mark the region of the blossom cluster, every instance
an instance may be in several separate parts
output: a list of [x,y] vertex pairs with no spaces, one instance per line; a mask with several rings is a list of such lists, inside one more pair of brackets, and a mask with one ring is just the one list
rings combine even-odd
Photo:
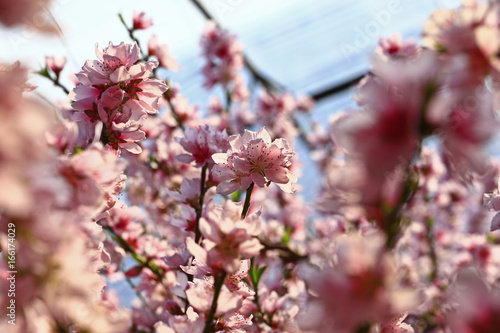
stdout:
[[[81,71],[75,74],[79,83],[68,96],[75,102],[71,105],[74,111],[71,115],[71,120],[79,122],[80,131],[79,144],[86,145],[97,137],[99,141],[115,150],[123,149],[136,154],[141,152],[141,147],[137,142],[145,139],[145,132],[140,129],[147,114],[155,114],[159,112],[159,99],[167,89],[166,84],[158,79],[150,78],[152,72],[158,65],[157,60],[151,60],[144,63],[137,63],[140,54],[137,44],[126,44],[122,42],[118,45],[111,44],[101,52],[96,43],[96,54],[99,60],[87,60]],[[103,123],[102,128],[97,127],[97,123]]]
[[[214,95],[200,113],[171,80],[159,79],[158,65],[172,71],[178,67],[165,45],[158,46],[156,35],[151,37],[147,53],[141,53],[134,32],[147,29],[154,23],[143,13],[134,13],[127,31],[134,42],[96,48],[97,60],[88,60],[76,74],[75,86],[67,90],[59,80],[67,65],[64,58],[46,57],[46,67],[37,72],[70,93],[60,108],[63,119],[59,119],[29,92],[36,88],[27,81],[28,70],[18,64],[0,66],[0,116],[0,181],[3,186],[0,192],[0,276],[11,274],[4,251],[9,248],[5,225],[15,224],[17,253],[16,326],[0,321],[1,332],[278,332],[386,332],[485,333],[498,331],[500,308],[498,282],[500,278],[500,163],[487,155],[487,146],[497,133],[500,3],[466,0],[460,8],[435,11],[425,26],[421,45],[396,35],[381,39],[371,58],[371,71],[359,82],[355,99],[359,107],[333,115],[328,129],[310,119],[310,126],[299,126],[308,116],[297,112],[313,112],[313,100],[261,85],[259,92],[248,89],[241,71],[245,66],[243,49],[234,35],[209,22],[201,38],[205,87],[221,86],[226,98]],[[294,145],[299,142],[314,165],[319,183],[317,197],[302,197],[299,179],[303,166]],[[4,310],[10,302],[5,293],[0,295],[0,304]],[[127,294],[134,295],[130,305],[125,299]]]
[[238,70],[242,68],[243,64],[242,45],[237,41],[235,36],[226,31],[219,29],[213,21],[204,28],[205,30],[201,42],[203,53],[202,53],[206,60],[206,63],[202,69],[205,79],[204,85],[208,88],[212,87],[216,84],[220,84],[225,88],[234,81],[241,79]]

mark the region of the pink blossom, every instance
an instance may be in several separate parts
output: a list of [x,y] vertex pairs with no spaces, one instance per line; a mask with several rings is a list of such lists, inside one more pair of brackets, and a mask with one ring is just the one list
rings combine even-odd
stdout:
[[446,101],[439,101],[436,108],[431,110],[428,114],[429,122],[436,124],[441,128],[441,136],[443,140],[443,146],[450,154],[450,158],[454,163],[457,169],[463,173],[467,170],[473,169],[480,173],[485,173],[486,157],[483,147],[494,137],[498,130],[499,124],[495,116],[493,108],[493,95],[484,87],[475,85],[474,89],[466,90],[457,90],[454,95],[449,96]]
[[403,323],[403,320],[407,317],[407,313],[405,313],[388,321],[381,325],[380,329],[380,333],[414,333],[414,329],[409,325],[405,323]]
[[236,75],[233,81],[233,85],[230,94],[231,99],[236,102],[242,103],[248,100],[250,96],[250,92],[246,83],[242,75],[238,74],[239,75]]
[[47,67],[55,73],[57,78],[58,78],[60,73],[64,67],[66,63],[67,58],[63,56],[61,57],[45,57],[46,65]]
[[224,282],[226,286],[232,292],[245,298],[255,295],[255,292],[249,288],[248,284],[243,281],[243,279],[248,279],[248,273],[250,266],[250,259],[245,259],[247,260],[242,260],[239,268],[237,272],[233,274],[228,274]]
[[[186,290],[186,296],[191,305],[200,313],[205,313],[210,309],[214,293],[213,278],[201,279],[195,278],[193,282],[188,282],[188,287]],[[231,292],[223,285],[217,303],[216,315],[221,315],[235,310],[241,306],[242,299]]]
[[456,332],[479,333],[493,333],[497,331],[500,326],[500,301],[497,294],[492,290],[488,290],[487,286],[481,278],[474,274],[465,274],[465,277],[459,276],[461,281],[455,282],[463,284],[463,288],[457,289],[457,298],[458,304],[457,311],[448,316],[448,324],[452,331]]
[[186,237],[186,246],[189,251],[193,256],[194,258],[191,266],[180,266],[182,270],[188,274],[193,275],[196,277],[201,278],[206,275],[213,274],[220,269],[217,267],[212,267],[207,264],[207,251],[201,246],[196,243],[191,237]]
[[190,206],[184,205],[181,204],[180,209],[180,215],[175,215],[171,216],[170,221],[171,225],[177,227],[182,230],[187,231],[194,232],[196,225],[196,212],[194,208]]
[[393,255],[384,253],[382,239],[379,235],[373,235],[368,237],[352,234],[339,239],[337,255],[338,259],[337,264],[332,267],[324,267],[320,270],[304,270],[304,277],[310,291],[314,295],[298,319],[301,326],[304,330],[351,332],[368,322],[379,321],[387,321],[392,317],[415,306],[418,300],[415,291],[398,283],[398,274]]
[[230,146],[229,145],[227,135],[225,129],[222,132],[216,131],[207,125],[202,125],[197,128],[189,127],[185,129],[185,138],[175,138],[189,154],[182,154],[175,157],[179,160],[185,163],[196,162],[195,166],[200,167],[206,164],[213,167],[214,163],[212,156],[214,154],[224,152],[228,150]]
[[157,36],[154,33],[148,41],[148,52],[150,56],[156,56],[158,60],[160,68],[161,66],[171,71],[175,71],[179,70],[179,65],[178,67],[177,61],[170,53],[168,46],[164,44],[159,45]]
[[218,153],[211,156],[216,164],[212,170],[214,177],[221,182],[217,187],[217,193],[227,195],[239,189],[246,190],[252,182],[256,184],[260,187],[263,187],[270,182],[274,182],[284,191],[288,193],[293,193],[292,184],[296,182],[296,177],[288,170],[291,164],[290,160],[294,153],[285,139],[276,139],[272,141],[266,129],[262,128],[259,132],[253,132],[246,130],[243,136],[238,135],[234,135],[229,138],[229,142],[231,147],[226,153]]
[[[290,240],[296,240],[305,241],[307,234],[307,222],[310,211],[301,196],[288,193],[284,193],[277,188],[267,190],[259,190],[252,193],[252,203],[257,207],[261,204],[263,212],[263,217],[270,231],[277,233],[274,237],[276,237],[287,228],[290,233]],[[272,233],[268,236],[273,236]]]
[[[483,204],[489,211],[493,211],[500,212],[500,196],[499,192],[500,186],[500,178],[497,182],[497,186],[494,190],[489,193],[483,193]],[[491,224],[490,231],[494,231],[500,229],[500,213],[498,213],[492,218]]]
[[142,152],[142,148],[137,142],[144,140],[146,137],[144,132],[140,130],[138,124],[118,124],[112,123],[112,127],[104,130],[101,136],[103,138],[103,142],[107,144],[114,149],[117,150],[120,148],[124,149],[134,154],[138,154]]
[[214,22],[209,22],[205,28],[201,42],[202,52],[206,59],[206,63],[202,69],[205,79],[204,86],[209,89],[213,87],[216,83],[220,83],[226,89],[233,80],[238,76],[237,72],[243,65],[242,49],[241,45],[237,42],[235,36],[230,34],[226,31],[221,30]]
[[0,101],[0,105],[5,112],[11,112],[16,109],[21,103],[19,103],[23,92],[28,92],[34,90],[36,86],[28,82],[28,72],[27,68],[23,67],[19,61],[17,61],[8,66],[6,64],[0,63],[0,86],[9,94],[5,94],[4,98]]
[[46,138],[48,144],[54,147],[63,153],[68,152],[73,152],[77,145],[78,133],[79,135],[78,125],[74,122],[64,120],[58,124],[51,131],[46,133]]
[[[11,243],[16,245],[16,327],[0,320],[0,331],[31,332],[57,330],[99,332],[156,331],[160,333],[245,332],[350,332],[409,333],[416,331],[489,333],[498,331],[500,310],[497,292],[500,273],[500,217],[499,162],[491,162],[483,149],[499,130],[496,119],[499,59],[498,21],[500,1],[463,0],[461,8],[436,12],[426,28],[424,49],[397,36],[381,38],[368,75],[361,81],[356,98],[359,109],[334,118],[330,133],[314,121],[307,136],[312,160],[319,164],[319,200],[292,194],[300,164],[290,145],[298,133],[292,116],[312,108],[311,98],[266,92],[252,100],[242,74],[243,52],[233,35],[210,22],[202,39],[205,86],[218,85],[227,102],[212,97],[206,118],[176,87],[166,94],[166,83],[154,78],[156,66],[174,67],[176,63],[153,35],[147,56],[159,59],[144,62],[137,45],[121,43],[96,51],[98,58],[86,62],[70,95],[72,102],[60,107],[61,122],[39,102],[29,101],[27,73],[18,63],[8,68],[0,64],[0,185],[0,225],[10,227],[0,229],[0,277],[4,283],[9,275]],[[117,296],[104,289],[106,282],[118,282],[126,276],[137,295],[130,309],[122,309]],[[147,28],[152,22],[142,13],[135,13],[133,30]],[[242,202],[237,203],[245,191],[252,200],[246,217],[241,219]],[[64,67],[55,59],[47,59],[46,69],[57,76]],[[201,189],[200,168],[210,172]],[[219,294],[215,313],[211,313],[216,290]],[[6,308],[10,299],[0,296],[0,306]],[[258,133],[242,130],[265,125]],[[19,4],[2,5],[11,13]],[[440,150],[431,149],[436,140]]]
[[142,234],[145,215],[138,206],[127,207],[125,204],[121,203],[110,209],[108,217],[100,219],[99,222],[103,227],[110,227],[113,231],[115,233],[121,237],[126,241],[134,248],[136,247],[138,238]]
[[2,0],[0,3],[0,22],[7,27],[11,27],[19,25],[26,25],[26,29],[33,29],[48,33],[57,33],[57,28],[49,17],[47,12],[51,4],[52,0],[24,0],[14,1]]
[[[202,333],[205,325],[205,317],[202,315],[200,315],[194,311],[193,307],[189,306],[186,312],[186,315],[182,316],[179,315],[171,317],[168,321],[170,326],[173,328],[172,333]],[[164,331],[158,331],[158,333],[164,333]],[[168,330],[166,333],[170,333]]]
[[74,188],[74,201],[78,204],[103,208],[110,205],[107,201],[112,200],[113,193],[113,188],[120,180],[120,175],[124,166],[113,153],[104,149],[100,143],[92,146],[80,153],[72,156],[63,162],[60,168],[61,173]]
[[[110,85],[119,84],[121,88],[127,93],[128,97],[136,99],[140,102],[145,101],[149,104],[156,104],[158,100],[167,89],[166,85],[162,82],[158,80],[149,78],[154,68],[157,67],[157,62],[152,60],[144,63],[136,63],[139,59],[139,49],[136,44],[128,44],[122,43],[118,45],[110,44],[101,52],[96,43],[96,54],[99,60],[87,60],[81,71],[76,75],[81,84],[87,88],[81,87],[82,93],[85,89],[90,90],[91,87],[100,87],[100,85]],[[150,113],[158,113],[154,108],[145,108]]]
[[41,201],[40,194],[36,190],[40,186],[36,186],[37,180],[46,181],[43,187],[51,188],[45,194],[45,198],[51,201],[57,197],[66,199],[58,200],[58,204],[64,204],[67,200],[65,185],[54,172],[54,165],[48,161],[58,158],[52,149],[48,149],[44,135],[50,130],[53,123],[50,110],[44,105],[36,101],[23,97],[23,91],[26,87],[27,71],[17,62],[10,66],[0,65],[0,88],[2,95],[0,102],[0,114],[2,118],[0,125],[1,140],[0,149],[0,182],[5,188],[0,194],[0,204],[4,209],[5,214],[12,216],[31,214],[35,201]]
[[251,214],[246,219],[240,220],[239,212],[235,212],[232,202],[226,201],[224,208],[218,207],[210,209],[207,213],[207,218],[200,218],[200,231],[204,238],[203,249],[198,245],[188,240],[188,248],[195,257],[198,263],[203,266],[202,270],[214,272],[223,269],[228,273],[234,274],[240,269],[241,259],[248,259],[259,254],[260,251],[263,247],[255,237],[260,232],[260,212]]
[[133,28],[131,29],[135,30],[146,29],[153,25],[153,23],[152,19],[146,19],[145,17],[146,13],[144,12],[137,13],[135,10],[133,13]]
[[[145,63],[136,63],[139,59],[139,50],[136,44],[128,44],[122,43],[116,46],[111,44],[101,52],[96,43],[96,54],[99,60],[88,60],[80,72],[76,74],[80,84],[76,86],[70,94],[70,98],[75,101],[72,106],[78,113],[72,116],[76,120],[84,123],[92,130],[99,120],[105,125],[102,133],[98,133],[101,141],[116,150],[121,148],[137,154],[142,151],[137,142],[145,139],[145,133],[140,128],[148,113],[153,114],[158,113],[159,99],[167,89],[165,83],[159,80],[149,78],[153,70],[157,65],[157,61],[149,61]],[[90,131],[86,140],[90,141],[95,134]]]
[[286,93],[279,95],[270,94],[266,92],[262,92],[259,97],[258,101],[257,101],[259,113],[263,115],[269,117],[275,117],[281,114],[285,114],[290,115],[296,108],[296,102],[294,98],[290,93]]
[[[105,84],[112,82],[116,83],[121,81],[129,70],[133,68],[134,73],[140,74],[142,68],[146,69],[146,68],[154,66],[154,63],[150,63],[146,65],[134,65],[139,59],[139,49],[137,44],[126,44],[123,42],[116,46],[110,42],[107,48],[101,51],[96,43],[95,47],[95,52],[98,60],[87,60],[85,64],[82,68],[82,71],[76,74],[79,81],[86,86]],[[140,78],[144,77],[136,77]]]
[[411,39],[403,41],[401,34],[394,34],[387,38],[380,37],[379,44],[375,50],[375,52],[386,58],[396,60],[408,60],[416,57],[420,51],[419,46]]
[[493,218],[491,222],[490,232],[491,231],[495,231],[500,229],[500,213],[497,213]]
[[417,151],[420,140],[424,133],[425,125],[421,120],[426,111],[426,103],[430,103],[430,99],[439,85],[438,62],[432,53],[424,53],[411,62],[388,62],[375,58],[372,71],[374,75],[368,75],[361,81],[358,94],[356,98],[361,110],[347,113],[337,118],[332,127],[335,143],[346,149],[348,153],[358,158],[364,164],[369,175],[380,179],[399,165],[408,165]]
[[491,2],[479,2],[475,0],[466,0],[458,9],[439,9],[434,12],[424,26],[423,41],[428,47],[432,48],[444,53],[447,57],[461,55],[466,61],[466,67],[462,76],[475,83],[480,82],[482,76],[489,71],[498,72],[498,61],[496,58],[496,54],[500,45],[499,40],[498,26],[499,22],[498,9],[498,5]]
[[262,92],[257,101],[257,117],[259,124],[264,125],[273,136],[286,138],[291,140],[298,135],[298,131],[293,121],[293,118],[298,111],[307,111],[308,108],[312,106],[310,100],[306,97],[301,97],[300,103],[299,105],[299,100],[287,92],[280,94],[275,94],[264,92]]
[[247,317],[237,312],[232,313],[226,313],[222,318],[220,328],[219,332],[242,333],[246,333],[252,327],[253,323],[252,321],[253,315],[250,315]]
[[276,312],[282,308],[287,298],[286,296],[280,297],[274,290],[264,297],[261,296],[262,302],[261,307],[263,311],[267,313],[272,314]]
[[181,183],[179,191],[174,191],[166,189],[167,194],[176,200],[181,203],[190,204],[188,205],[194,206],[197,204],[200,193],[200,184],[201,182],[199,178],[190,179],[184,178]]

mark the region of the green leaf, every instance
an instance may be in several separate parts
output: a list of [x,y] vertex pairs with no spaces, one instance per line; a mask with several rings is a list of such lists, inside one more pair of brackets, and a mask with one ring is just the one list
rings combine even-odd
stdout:
[[267,266],[264,266],[262,267],[256,271],[256,284],[257,286],[259,282],[262,275],[267,268]]
[[486,237],[487,242],[492,244],[496,244],[497,240],[496,237],[490,234],[491,235],[487,235],[487,239]]
[[128,29],[128,28],[121,13],[118,14],[120,20],[127,29]]
[[292,227],[288,227],[285,229],[285,233],[283,237],[282,238],[282,243],[286,245],[288,244],[291,238]]
[[249,276],[253,286],[256,290],[259,283],[261,277],[264,272],[267,268],[267,266],[264,266],[260,268],[256,268],[253,263],[253,257],[251,260],[251,265],[249,269]]
[[52,78],[49,73],[47,67],[44,68],[37,72],[34,72],[49,79],[52,80]]
[[435,43],[435,47],[437,51],[438,52],[443,53],[447,51],[446,47],[438,42],[436,41]]
[[230,196],[231,200],[234,202],[239,202],[240,200],[240,199],[242,192],[239,188],[237,191],[233,192]]

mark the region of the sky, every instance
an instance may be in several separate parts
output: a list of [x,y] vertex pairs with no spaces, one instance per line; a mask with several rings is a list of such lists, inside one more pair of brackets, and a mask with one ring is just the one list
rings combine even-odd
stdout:
[[[229,27],[238,35],[250,54],[266,71],[279,76],[296,90],[301,88],[316,89],[330,79],[326,78],[316,79],[306,84],[302,74],[319,72],[323,70],[318,64],[336,62],[345,67],[352,67],[361,62],[355,57],[355,63],[346,61],[342,43],[352,43],[358,28],[363,28],[362,22],[373,20],[373,14],[378,10],[387,10],[390,3],[395,1],[401,7],[412,11],[411,15],[397,15],[379,33],[388,34],[399,30],[406,24],[420,23],[430,9],[455,4],[455,0],[357,0],[353,1],[339,0],[203,0],[204,4],[223,26]],[[154,21],[154,26],[146,31],[137,31],[137,36],[142,42],[142,47],[146,46],[148,37],[153,33],[158,34],[160,42],[167,43],[172,53],[182,64],[184,59],[187,67],[191,65],[188,60],[199,53],[198,45],[200,34],[206,21],[189,0],[147,0],[143,1],[121,0],[53,0],[50,11],[63,32],[63,36],[45,36],[25,28],[0,30],[0,61],[7,62],[18,60],[36,70],[43,65],[44,57],[67,55],[69,71],[79,71],[85,60],[95,58],[94,47],[97,42],[102,49],[111,41],[116,44],[129,40],[127,33],[118,18],[118,13],[122,14],[127,23],[131,24],[133,11],[145,11]],[[324,22],[325,17],[318,16],[329,9],[334,13],[326,18],[334,17],[340,27],[334,31]],[[42,93],[52,95],[50,85],[39,78],[34,78]],[[371,49],[378,38],[371,38],[365,49]],[[301,33],[305,31],[318,31],[316,36]],[[295,43],[302,43],[306,47],[294,48]],[[293,68],[288,71],[286,66]]]

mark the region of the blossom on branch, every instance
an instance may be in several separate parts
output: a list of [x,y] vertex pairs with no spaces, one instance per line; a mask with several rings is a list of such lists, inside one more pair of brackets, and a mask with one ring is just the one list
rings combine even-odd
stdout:
[[148,54],[151,56],[156,56],[158,60],[160,66],[172,71],[176,71],[180,69],[175,58],[171,55],[169,50],[166,44],[159,44],[158,39],[156,35],[152,35],[148,42]]
[[195,267],[187,267],[183,269],[189,274],[200,275],[200,273],[214,273],[222,269],[228,273],[234,274],[240,269],[241,263],[241,259],[248,259],[258,255],[263,246],[255,236],[259,235],[261,225],[260,212],[250,214],[246,219],[241,220],[239,215],[240,207],[230,201],[226,201],[223,207],[215,207],[209,210],[206,218],[201,218],[200,223],[200,231],[205,239],[202,244],[203,248],[190,239],[186,242],[188,250],[196,257],[196,262]]
[[257,184],[259,187],[263,187],[272,182],[276,183],[282,190],[288,193],[294,193],[293,185],[298,179],[290,172],[291,160],[294,153],[285,139],[276,139],[272,141],[270,135],[264,127],[260,131],[254,132],[246,130],[243,136],[238,135],[234,135],[229,138],[229,143],[231,147],[226,153],[218,153],[211,156],[216,164],[212,169],[212,173],[215,179],[221,182],[217,187],[217,193],[227,195],[239,189],[244,191],[253,183]]
[[220,29],[215,23],[211,21],[206,26],[201,42],[203,55],[206,59],[206,63],[202,69],[202,72],[205,78],[204,86],[210,90],[215,84],[219,83],[225,88],[239,76],[238,72],[243,66],[243,56],[241,44],[237,41],[235,36],[226,31]]
[[101,133],[88,133],[87,142],[91,141],[95,134],[99,135],[101,141],[117,151],[121,148],[136,154],[143,150],[136,142],[145,139],[145,133],[139,129],[148,114],[157,114],[159,110],[159,99],[167,89],[166,84],[158,79],[151,79],[150,77],[154,68],[158,67],[158,63],[155,59],[144,63],[138,63],[139,57],[139,49],[137,44],[127,44],[123,43],[116,45],[111,44],[101,52],[96,43],[96,54],[99,60],[87,60],[81,71],[76,74],[80,84],[75,87],[69,96],[74,102],[71,106],[78,112],[73,115],[73,120],[86,122],[90,127],[95,128],[97,122],[102,120],[104,127]]
[[177,140],[180,144],[189,154],[181,154],[176,157],[179,161],[187,163],[195,161],[198,168],[208,163],[211,166],[215,165],[211,155],[225,151],[227,151],[230,147],[227,139],[227,134],[225,130],[221,131],[214,131],[208,124],[197,128],[189,127],[185,129],[185,138],[177,138]]
[[64,67],[67,61],[66,57],[62,56],[63,57],[45,57],[46,64],[47,68],[48,68],[55,73],[57,78],[58,78],[60,73]]
[[154,21],[150,18],[145,18],[146,13],[144,12],[137,13],[135,10],[133,13],[133,30],[139,30],[146,29],[152,26]]

